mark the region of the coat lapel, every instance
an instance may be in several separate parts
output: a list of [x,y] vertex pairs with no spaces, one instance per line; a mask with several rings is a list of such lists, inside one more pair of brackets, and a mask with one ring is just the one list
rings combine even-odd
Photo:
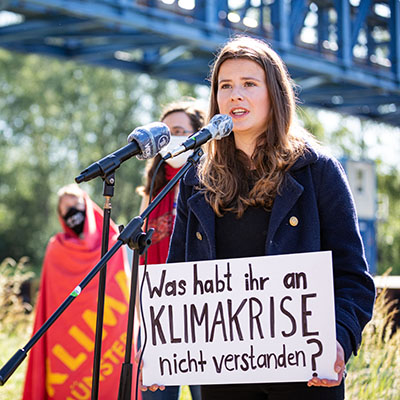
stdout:
[[[272,242],[278,228],[287,215],[290,210],[295,204],[304,190],[303,186],[296,181],[290,173],[288,172],[281,194],[276,196],[271,214],[267,238],[267,244]],[[215,215],[211,207],[206,201],[203,192],[195,192],[188,200],[188,207],[191,209],[198,220],[208,240],[210,252],[210,259],[215,259],[216,255],[215,240]],[[293,171],[300,169],[306,165],[316,161],[318,157],[314,150],[310,148],[304,156],[299,158],[291,169]],[[194,186],[198,184],[198,179],[194,169],[189,170],[184,179],[186,184]]]
[[215,236],[215,216],[214,212],[210,206],[205,199],[204,193],[200,192],[196,192],[195,194],[188,199],[188,206],[196,217],[199,222],[202,229],[208,241],[210,252],[211,259],[216,259]]
[[267,240],[268,244],[273,238],[279,226],[287,215],[290,210],[295,204],[302,193],[304,189],[302,185],[297,182],[290,174],[287,174],[285,183],[282,190],[281,194],[276,196],[272,209],[268,233]]

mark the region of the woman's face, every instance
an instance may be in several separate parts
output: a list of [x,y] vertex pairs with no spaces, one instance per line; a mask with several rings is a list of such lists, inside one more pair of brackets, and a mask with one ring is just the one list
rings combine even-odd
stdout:
[[73,195],[67,194],[66,194],[61,197],[59,204],[59,209],[61,217],[63,217],[67,214],[68,210],[72,207],[74,207],[82,211],[85,211],[85,205],[84,200]]
[[247,59],[230,59],[223,62],[220,68],[218,76],[218,82],[217,101],[220,113],[230,115],[234,125],[233,130],[235,135],[246,136],[254,138],[257,137],[266,130],[270,109],[270,103],[265,73],[262,67],[254,61]]
[[[185,137],[193,133],[193,129],[190,118],[186,113],[181,111],[177,111],[167,115],[162,122],[167,125],[171,133],[170,143],[165,147],[161,150],[160,155],[165,156],[167,152],[173,150],[180,145],[185,140],[181,137]],[[166,162],[174,168],[180,168],[186,161],[190,154],[190,152],[184,152],[179,155],[173,158],[168,159]]]
[[166,124],[170,131],[172,136],[187,136],[193,133],[193,130],[190,119],[185,112],[180,111],[178,112],[174,112],[168,115],[164,118],[162,122]]

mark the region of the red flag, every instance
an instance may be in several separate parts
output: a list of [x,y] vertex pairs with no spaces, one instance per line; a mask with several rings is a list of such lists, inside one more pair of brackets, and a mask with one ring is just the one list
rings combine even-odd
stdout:
[[[91,395],[93,360],[96,320],[98,285],[98,273],[29,352],[28,365],[24,389],[23,400],[65,399],[69,400],[90,399]],[[34,334],[98,262],[101,257],[101,242],[103,219],[103,212],[85,193],[86,216],[83,234],[83,239],[79,239],[60,219],[65,231],[51,238],[47,247],[42,271],[40,289],[35,312]],[[107,271],[102,350],[99,387],[99,399],[117,400],[122,363],[124,363],[129,296],[129,291],[126,273],[127,261],[126,249],[124,245],[111,259],[107,265]],[[119,232],[112,220],[110,224],[109,249],[115,242]],[[132,399],[134,399],[137,365],[132,354],[133,366]]]

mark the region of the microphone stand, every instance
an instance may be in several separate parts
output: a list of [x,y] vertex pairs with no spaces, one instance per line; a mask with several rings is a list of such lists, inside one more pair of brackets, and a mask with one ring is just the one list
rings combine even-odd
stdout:
[[[100,271],[99,278],[98,291],[97,310],[96,319],[95,342],[93,364],[92,380],[91,399],[94,400],[98,399],[99,385],[100,371],[103,324],[105,296],[106,284],[107,266],[105,263],[104,266]],[[102,257],[108,252],[109,232],[111,213],[111,198],[114,193],[115,177],[115,173],[113,172],[103,177],[103,195],[105,198],[105,202],[103,210],[103,219],[102,240],[101,255]]]
[[141,227],[148,216],[187,171],[190,167],[198,162],[203,153],[200,147],[193,152],[186,163],[149,205],[140,216],[133,218],[122,231],[118,238],[117,242],[104,254],[100,260],[93,268],[31,338],[23,348],[18,350],[7,362],[0,370],[0,386],[3,386],[26,357],[28,353],[31,349],[75,299],[80,295],[83,290],[119,249],[123,244],[127,244],[136,253],[133,258],[131,278],[131,293],[129,303],[127,334],[127,340],[125,357],[125,361],[122,367],[118,400],[129,400],[131,397],[131,386],[132,372],[131,355],[133,336],[133,325],[135,308],[136,290],[136,284],[138,269],[138,249],[145,250],[151,243],[152,229],[146,234],[142,232]]
[[[172,179],[168,183],[153,200],[143,212],[140,217],[137,217],[130,221],[126,228],[122,232],[119,238],[125,242],[133,250],[134,254],[132,262],[130,295],[128,315],[128,321],[124,362],[121,371],[119,391],[118,396],[118,400],[131,400],[131,392],[132,374],[133,366],[131,362],[131,356],[133,337],[133,325],[135,312],[137,281],[139,262],[139,255],[143,253],[151,244],[151,239],[154,229],[150,229],[147,234],[141,231],[141,227],[147,217],[161,201],[174,187],[180,179],[181,179],[191,166],[197,164],[203,154],[201,147],[195,149],[184,165]],[[136,399],[138,387],[136,387]]]

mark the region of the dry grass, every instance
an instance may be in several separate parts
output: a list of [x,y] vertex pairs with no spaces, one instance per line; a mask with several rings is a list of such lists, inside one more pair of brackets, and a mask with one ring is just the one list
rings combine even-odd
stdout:
[[393,330],[393,301],[387,301],[386,295],[386,291],[382,291],[378,297],[375,306],[373,319],[367,326],[363,334],[363,342],[357,357],[353,357],[347,367],[349,373],[346,383],[346,399],[369,400],[400,400],[400,358],[399,354],[400,344],[400,330]]
[[19,334],[26,330],[27,322],[27,318],[31,313],[31,305],[23,302],[20,296],[22,284],[33,276],[33,273],[27,271],[27,259],[23,258],[18,262],[10,258],[6,258],[3,262],[0,263],[0,333]]
[[[18,263],[9,257],[0,264],[0,367],[2,367],[11,357],[15,352],[26,344],[30,338],[32,325],[33,313],[30,313],[32,307],[28,304],[23,302],[19,295],[22,283],[33,276],[32,272],[27,272],[26,259],[21,259]],[[27,363],[23,362],[19,368],[14,372],[4,386],[0,388],[0,398],[6,400],[13,400],[21,398],[26,367]]]

